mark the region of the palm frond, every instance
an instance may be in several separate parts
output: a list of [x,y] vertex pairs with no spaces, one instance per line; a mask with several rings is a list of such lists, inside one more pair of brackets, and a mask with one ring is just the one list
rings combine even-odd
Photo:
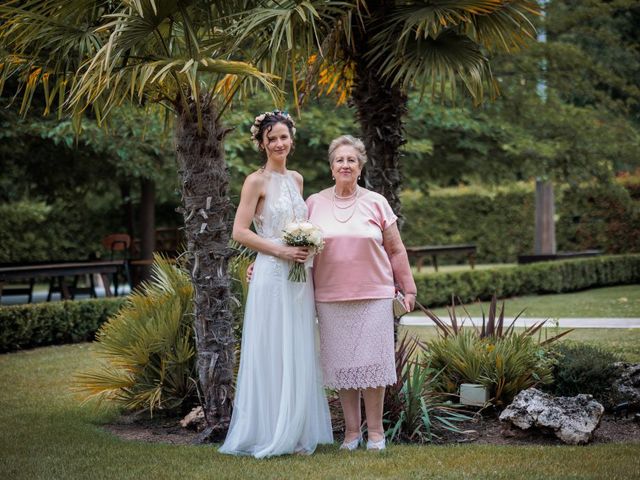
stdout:
[[15,77],[19,79],[23,87],[22,95],[21,114],[25,114],[30,106],[36,88],[42,85],[45,95],[45,115],[50,112],[57,97],[58,100],[58,115],[61,116],[68,83],[81,63],[100,49],[107,37],[95,31],[92,26],[99,22],[100,17],[109,12],[113,2],[91,0],[51,1],[33,0],[4,2],[0,7],[0,93],[9,78]]
[[533,15],[538,15],[540,11],[537,2],[525,1],[502,1],[500,7],[489,14],[473,16],[470,22],[464,23],[466,33],[483,46],[491,50],[501,50],[507,52],[517,50],[526,44],[526,42],[535,39],[536,29],[529,17]]
[[195,361],[196,355],[192,325],[192,299],[193,291],[188,275],[162,257],[156,256],[151,280],[133,293],[117,314],[101,327],[97,335],[95,352],[102,364],[98,367],[75,375],[74,389],[84,395],[86,399],[115,402],[133,410],[146,409],[152,412],[157,409],[179,408],[185,400],[193,399],[195,391]]
[[454,29],[441,32],[437,38],[424,38],[406,37],[391,51],[385,43],[375,45],[369,54],[370,62],[379,65],[379,73],[383,76],[389,78],[393,84],[406,89],[415,84],[422,85],[424,91],[430,85],[432,98],[438,94],[445,98],[448,87],[451,98],[456,97],[458,83],[461,83],[476,101],[482,100],[486,89],[492,94],[498,90],[493,80],[487,57],[483,54],[478,45],[465,35],[458,34]]

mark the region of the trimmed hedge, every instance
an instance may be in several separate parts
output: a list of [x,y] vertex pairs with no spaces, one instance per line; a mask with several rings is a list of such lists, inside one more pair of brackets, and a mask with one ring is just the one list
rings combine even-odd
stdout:
[[[494,194],[477,190],[434,194],[429,196],[417,191],[406,190],[402,192],[402,211],[406,220],[402,229],[402,237],[405,245],[439,245],[473,243],[477,245],[477,262],[482,263],[515,262],[519,254],[527,254],[533,251],[535,216],[535,196],[532,189],[512,189]],[[634,201],[627,190],[617,183],[576,187],[559,186],[555,188],[557,221],[555,226],[558,251],[576,251],[588,249],[599,249],[608,254],[640,253],[640,203]],[[439,257],[441,264],[465,262],[465,258],[458,255]]]
[[0,307],[0,353],[26,348],[58,344],[81,342],[93,339],[95,333],[98,329],[110,316],[114,315],[125,300],[124,298],[99,299],[5,306]]
[[458,272],[415,275],[419,301],[429,307],[449,304],[452,293],[464,303],[480,300],[489,300],[494,293],[499,298],[523,295],[571,292],[591,288],[622,284],[640,283],[640,253],[627,255],[594,257],[581,259],[537,263],[489,270],[473,270]]
[[[477,193],[466,193],[448,196],[427,196],[420,192],[404,190],[401,195],[402,211],[406,220],[402,228],[402,239],[406,245],[440,245],[472,243],[477,245],[477,262],[485,263],[514,262],[519,254],[533,251],[534,227],[535,223],[534,208],[534,194],[529,191],[517,191],[500,193],[494,196]],[[438,258],[440,264],[455,263],[465,263],[466,257],[445,255]]]

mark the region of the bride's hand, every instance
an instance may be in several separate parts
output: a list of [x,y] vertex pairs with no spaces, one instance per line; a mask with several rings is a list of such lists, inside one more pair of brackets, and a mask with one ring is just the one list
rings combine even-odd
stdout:
[[305,247],[301,247],[283,246],[279,252],[277,257],[281,259],[295,262],[304,263],[309,255],[309,248]]

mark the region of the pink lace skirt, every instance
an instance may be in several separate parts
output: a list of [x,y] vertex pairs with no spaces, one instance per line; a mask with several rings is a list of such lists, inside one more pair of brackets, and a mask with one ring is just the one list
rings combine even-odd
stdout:
[[320,349],[324,386],[336,389],[358,389],[385,386],[396,382],[396,377],[394,347],[392,299],[373,299],[367,300],[315,303],[319,322]]

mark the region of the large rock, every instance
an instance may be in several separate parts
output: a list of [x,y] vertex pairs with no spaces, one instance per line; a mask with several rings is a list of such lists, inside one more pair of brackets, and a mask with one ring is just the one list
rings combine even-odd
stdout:
[[206,426],[206,421],[203,409],[201,406],[196,407],[180,421],[180,425],[185,428],[199,432],[203,430]]
[[535,428],[545,431],[551,431],[564,442],[570,444],[584,444],[589,442],[599,424],[604,411],[604,406],[594,400],[592,395],[582,394],[572,397],[555,397],[540,391],[533,387],[519,393],[508,407],[500,414],[500,420],[524,430]]
[[635,364],[623,362],[619,362],[614,365],[619,369],[619,375],[613,386],[614,392],[614,396],[617,402],[627,402],[629,410],[636,411],[640,410],[640,364]]

